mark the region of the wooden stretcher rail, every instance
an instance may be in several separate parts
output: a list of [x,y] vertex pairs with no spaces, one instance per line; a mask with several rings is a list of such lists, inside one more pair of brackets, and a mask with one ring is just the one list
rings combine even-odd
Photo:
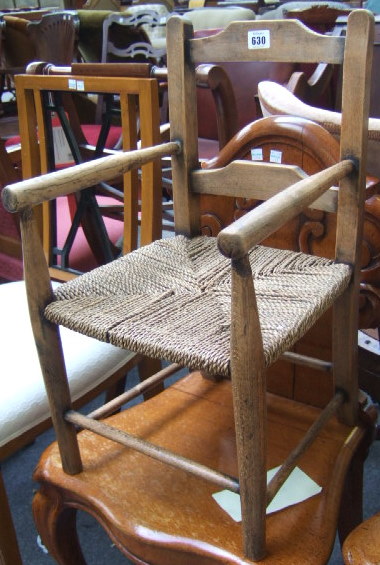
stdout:
[[205,466],[155,445],[145,440],[133,436],[123,431],[114,428],[101,422],[92,419],[74,411],[68,411],[65,415],[65,420],[86,429],[126,446],[134,449],[152,458],[194,474],[204,479],[212,482],[223,488],[228,489],[236,493],[239,493],[239,482],[235,479]]
[[161,68],[149,63],[74,63],[70,66],[57,66],[50,63],[42,62],[33,62],[28,65],[25,73],[33,75],[39,74],[48,75],[68,75],[70,74],[80,76],[119,77],[140,78],[167,78],[167,68]]
[[280,357],[280,359],[299,365],[327,372],[331,372],[333,365],[331,362],[308,356],[292,352],[284,352]]
[[321,413],[318,419],[314,422],[295,449],[291,452],[286,460],[268,484],[267,491],[267,504],[268,506],[295,467],[298,459],[302,455],[315,439],[321,430],[332,416],[336,413],[339,407],[343,404],[345,395],[342,391],[338,391],[329,403]]
[[134,387],[103,405],[97,409],[88,414],[88,418],[99,419],[109,415],[126,403],[152,388],[170,376],[182,369],[182,366],[177,364],[172,364],[141,382]]

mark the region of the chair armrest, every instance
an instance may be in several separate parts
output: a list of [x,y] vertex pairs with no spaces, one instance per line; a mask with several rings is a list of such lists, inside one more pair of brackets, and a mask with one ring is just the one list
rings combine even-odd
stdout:
[[[341,127],[341,113],[318,108],[304,103],[295,96],[286,88],[276,83],[269,81],[261,81],[258,87],[258,93],[262,111],[264,116],[277,115],[290,115],[304,118],[318,123],[327,129],[330,133],[339,134]],[[368,139],[380,140],[380,119],[374,118],[369,118],[368,129]]]
[[218,247],[222,254],[235,260],[240,259],[252,248],[297,215],[319,197],[327,190],[353,171],[356,165],[350,160],[344,160],[324,170],[298,182],[277,194],[252,210],[221,231],[218,236]]
[[107,181],[130,170],[161,157],[176,154],[181,151],[181,144],[176,141],[168,143],[108,156],[92,161],[87,162],[65,169],[36,177],[10,185],[4,188],[2,195],[4,207],[10,212],[18,212],[24,208],[34,206],[55,198],[73,193],[103,181]]

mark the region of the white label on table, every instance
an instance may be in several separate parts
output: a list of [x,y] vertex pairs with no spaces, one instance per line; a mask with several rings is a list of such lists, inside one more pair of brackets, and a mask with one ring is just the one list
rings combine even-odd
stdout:
[[248,49],[265,49],[270,47],[270,30],[255,30],[253,31],[248,31]]
[[76,90],[76,80],[74,79],[69,79],[68,81],[68,85],[69,89]]
[[[300,503],[309,498],[318,494],[322,491],[321,487],[299,468],[295,467],[270,504],[267,508],[266,513],[271,514],[292,505]],[[241,522],[241,516],[240,495],[228,490],[224,490],[217,493],[211,494],[214,499],[225,512],[229,514],[232,519],[237,522]],[[279,468],[279,467],[267,471],[267,485]]]

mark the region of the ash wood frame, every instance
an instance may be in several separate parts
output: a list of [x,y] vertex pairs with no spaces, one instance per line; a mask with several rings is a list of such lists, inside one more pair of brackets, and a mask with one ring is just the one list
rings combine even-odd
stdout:
[[[342,421],[349,426],[358,425],[357,348],[358,255],[362,229],[365,180],[365,163],[368,115],[368,94],[373,28],[373,17],[367,12],[358,10],[349,17],[347,38],[319,36],[309,32],[301,23],[289,21],[245,22],[233,23],[220,34],[203,39],[192,39],[192,26],[177,17],[171,18],[168,24],[169,103],[171,110],[171,142],[154,148],[109,157],[96,162],[96,174],[106,176],[116,168],[120,172],[168,154],[172,154],[176,232],[192,236],[200,232],[198,194],[192,191],[193,176],[203,176],[205,182],[215,176],[215,171],[195,172],[198,165],[194,66],[192,62],[248,60],[253,56],[247,49],[247,32],[264,28],[271,32],[272,49],[255,52],[254,57],[262,60],[340,63],[344,60],[343,121],[341,140],[341,161],[325,170],[292,185],[223,230],[217,239],[221,252],[231,259],[232,285],[231,314],[231,372],[239,470],[239,484],[234,485],[230,478],[181,458],[149,446],[143,441],[103,426],[72,411],[57,330],[39,314],[53,298],[43,252],[38,246],[38,236],[31,207],[45,200],[79,190],[92,180],[94,171],[87,164],[9,187],[5,190],[5,206],[11,211],[20,211],[23,243],[25,247],[25,271],[31,280],[39,279],[38,289],[29,284],[28,290],[35,337],[42,345],[39,352],[44,370],[45,385],[50,394],[63,467],[67,474],[81,473],[82,466],[75,425],[96,430],[106,436],[163,460],[202,476],[240,492],[243,518],[242,525],[244,553],[249,560],[261,560],[265,555],[265,513],[267,498],[272,497],[294,466],[299,455],[315,437],[325,420],[337,411]],[[260,325],[252,276],[247,254],[251,247],[314,201],[333,184],[340,182],[337,234],[336,260],[351,265],[352,280],[334,306],[333,373],[337,392],[309,433],[288,458],[266,491],[266,379]],[[253,185],[257,186],[259,199],[263,176],[255,163],[251,163],[250,194]],[[237,173],[226,175],[221,171],[220,177],[230,190],[240,179]],[[276,167],[269,164],[266,169],[276,174]],[[350,76],[355,78],[355,89],[351,85]],[[58,352],[53,359],[50,351]]]
[[[168,23],[168,68],[173,71],[172,80],[176,87],[169,90],[172,136],[181,138],[184,132],[183,142],[185,149],[182,154],[173,157],[173,176],[176,231],[192,236],[200,230],[198,218],[199,201],[192,191],[186,171],[196,169],[197,149],[194,133],[186,127],[186,115],[196,116],[196,106],[188,106],[194,98],[194,79],[189,62],[248,60],[254,58],[265,61],[343,63],[344,84],[341,103],[347,116],[341,135],[341,159],[349,157],[355,160],[356,171],[342,160],[345,171],[341,176],[337,228],[336,260],[351,264],[353,272],[351,284],[334,307],[333,354],[335,387],[343,389],[349,401],[339,408],[341,418],[353,426],[357,421],[357,403],[358,393],[357,370],[358,284],[358,256],[363,218],[362,208],[364,200],[366,142],[369,106],[368,86],[372,59],[369,48],[373,39],[373,20],[357,12],[348,19],[353,26],[347,33],[347,38],[310,35],[301,23],[288,28],[289,21],[245,22],[233,23],[222,33],[203,39],[192,39],[192,28],[173,18]],[[261,335],[251,274],[247,257],[248,250],[263,239],[269,228],[273,231],[285,220],[284,207],[289,203],[279,194],[222,231],[218,238],[221,251],[231,258],[233,287],[231,318],[233,322],[231,333],[231,374],[234,397],[243,524],[243,542],[247,558],[260,559],[265,555],[265,476],[265,404],[262,400],[265,392],[265,372],[261,345],[253,337]],[[264,29],[270,32],[271,48],[251,51],[247,48],[248,31]],[[357,77],[360,90],[352,87],[348,76],[350,63],[357,70],[351,75]],[[264,209],[273,205],[277,198],[277,223],[271,211],[263,222]],[[313,201],[300,198],[298,212]],[[237,178],[227,180],[230,186],[235,186]],[[297,208],[291,204],[292,214],[297,215]],[[174,42],[175,33],[183,40]],[[354,22],[359,26],[355,33]],[[357,43],[360,34],[363,41]],[[296,186],[309,181],[300,181]]]

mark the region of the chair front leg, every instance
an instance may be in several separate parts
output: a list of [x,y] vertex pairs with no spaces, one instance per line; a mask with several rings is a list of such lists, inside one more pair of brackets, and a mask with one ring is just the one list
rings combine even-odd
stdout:
[[262,340],[254,287],[248,255],[232,262],[231,333],[231,372],[239,474],[244,552],[249,559],[260,560],[265,556],[266,482],[266,372],[264,362]]

